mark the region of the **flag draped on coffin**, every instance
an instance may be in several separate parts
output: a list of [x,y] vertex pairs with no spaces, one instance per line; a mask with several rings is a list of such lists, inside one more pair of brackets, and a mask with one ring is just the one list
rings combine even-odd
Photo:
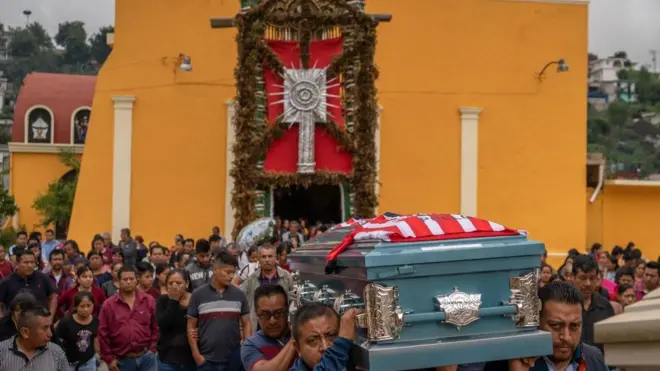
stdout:
[[495,237],[519,235],[524,235],[524,231],[509,228],[497,223],[482,219],[453,214],[424,214],[402,215],[391,213],[386,213],[375,218],[369,219],[352,219],[334,228],[355,227],[340,243],[330,251],[326,259],[326,270],[330,272],[335,270],[337,257],[355,242],[377,240],[395,242],[411,242],[460,239],[486,237]]
[[[315,149],[314,154],[316,165],[316,170],[322,170],[350,174],[352,167],[352,160],[350,156],[330,134],[316,125],[315,132]],[[298,138],[299,128],[298,124],[293,124],[282,137],[275,140],[268,150],[263,169],[270,172],[293,173],[297,172],[298,152]],[[324,40],[315,40],[311,42],[310,49],[309,68],[327,68],[331,63],[333,58],[341,54],[343,42],[341,38]],[[282,90],[283,78],[265,67],[264,72],[266,87],[268,119],[272,126],[284,111],[284,105],[278,102],[283,99]],[[300,46],[298,41],[267,40],[267,45],[280,60],[286,68],[301,68],[300,53]],[[329,97],[325,100],[328,104],[328,119],[333,121],[341,127],[344,127],[340,98],[334,97]],[[330,82],[327,94],[336,96],[340,96],[340,89],[337,85],[337,79]],[[329,82],[334,76],[328,76]]]

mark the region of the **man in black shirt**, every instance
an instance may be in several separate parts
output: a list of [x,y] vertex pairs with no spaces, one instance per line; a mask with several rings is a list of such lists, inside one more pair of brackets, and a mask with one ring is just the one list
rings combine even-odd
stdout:
[[594,343],[594,324],[610,317],[615,314],[611,304],[608,299],[596,292],[596,286],[598,279],[598,265],[592,257],[587,255],[581,255],[574,258],[573,267],[573,281],[575,286],[580,290],[584,297],[584,306],[582,330],[582,335],[581,339],[584,343],[598,347],[603,352],[603,345]]
[[17,262],[16,271],[0,282],[0,303],[6,305],[12,302],[17,295],[22,292],[29,292],[34,296],[38,304],[50,309],[51,316],[56,312],[57,306],[57,294],[54,286],[48,277],[42,273],[35,271],[36,260],[35,255],[30,252],[19,251],[17,254]]

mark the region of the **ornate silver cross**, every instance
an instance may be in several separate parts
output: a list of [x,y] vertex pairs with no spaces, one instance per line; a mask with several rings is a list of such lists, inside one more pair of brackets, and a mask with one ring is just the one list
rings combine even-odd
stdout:
[[282,118],[284,123],[288,123],[290,128],[295,123],[299,123],[298,154],[298,173],[314,173],[315,167],[314,147],[315,127],[315,122],[325,122],[328,116],[332,117],[326,108],[338,106],[327,103],[327,98],[336,98],[340,96],[328,94],[328,89],[338,87],[339,83],[333,83],[336,79],[327,80],[327,68],[314,68],[308,69],[285,68],[282,77],[285,85],[275,85],[282,88],[282,92],[273,93],[269,95],[282,95],[284,99],[271,103],[271,105],[284,104],[284,111],[278,118]]

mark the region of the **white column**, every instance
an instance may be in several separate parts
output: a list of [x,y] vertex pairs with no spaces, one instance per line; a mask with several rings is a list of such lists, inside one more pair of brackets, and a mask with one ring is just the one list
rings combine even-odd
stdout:
[[233,124],[233,120],[235,113],[235,103],[232,99],[226,102],[227,109],[226,130],[226,183],[225,190],[226,188],[225,203],[225,215],[224,230],[221,232],[226,236],[231,236],[235,222],[233,209],[231,205],[232,195],[234,184],[233,178],[230,174],[234,157],[232,147],[235,140],[235,134]]
[[477,216],[478,172],[478,147],[479,115],[482,108],[466,107],[460,107],[461,131],[461,168],[460,203],[460,213],[467,216]]
[[114,134],[113,157],[113,176],[112,199],[112,233],[114,239],[119,239],[121,228],[130,228],[131,177],[132,173],[132,136],[134,96],[113,96],[112,99],[114,103]]

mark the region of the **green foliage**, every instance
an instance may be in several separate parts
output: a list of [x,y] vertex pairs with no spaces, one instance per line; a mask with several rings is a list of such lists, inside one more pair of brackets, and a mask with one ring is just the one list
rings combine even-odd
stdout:
[[84,22],[78,21],[74,21],[72,22],[66,22],[58,24],[58,31],[54,38],[56,43],[60,46],[64,48],[64,52],[61,56],[62,65],[74,66],[88,64],[91,56],[90,53],[90,47],[87,43],[87,34],[84,28]]
[[8,248],[12,246],[16,243],[16,235],[18,231],[13,228],[8,228],[10,229],[2,230],[0,228],[0,245],[4,246],[4,247]]
[[107,33],[114,33],[114,27],[110,26],[106,26],[100,28],[99,32],[92,34],[89,40],[91,56],[94,61],[100,65],[104,63],[111,51],[111,49],[107,43]]
[[[610,104],[606,111],[599,112],[589,105],[587,127],[588,151],[603,153],[609,165],[617,165],[619,169],[628,172],[639,168],[641,177],[660,172],[660,152],[656,147],[656,142],[660,143],[660,129],[643,118],[646,113],[660,113],[660,81],[656,75],[651,73],[645,68],[634,70],[629,68],[619,71],[618,76],[620,80],[634,83],[637,102],[627,103],[620,101],[615,101]],[[616,52],[615,57],[627,58],[625,52]]]
[[60,153],[60,161],[70,169],[71,177],[66,176],[49,184],[46,192],[38,196],[34,201],[32,207],[42,216],[41,225],[46,227],[52,224],[58,224],[68,226],[72,210],[80,165],[80,161],[71,150],[65,150]]
[[0,220],[6,217],[13,216],[18,210],[14,197],[3,187],[0,190]]

